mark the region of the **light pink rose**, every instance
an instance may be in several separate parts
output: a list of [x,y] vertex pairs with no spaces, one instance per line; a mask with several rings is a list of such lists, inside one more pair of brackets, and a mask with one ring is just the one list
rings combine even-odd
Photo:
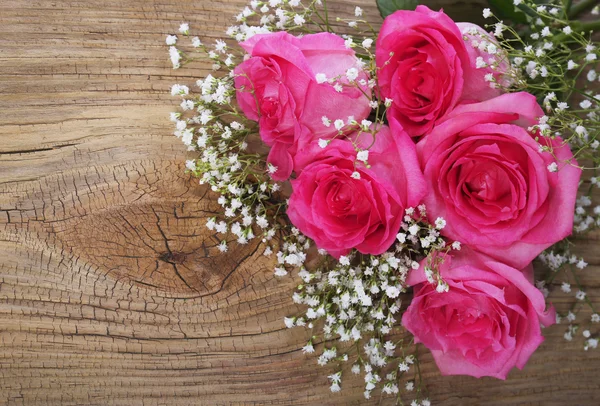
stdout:
[[415,342],[422,342],[431,352],[442,375],[468,375],[476,377],[488,376],[504,379],[513,367],[523,368],[531,355],[543,341],[540,324],[547,326],[555,323],[555,312],[553,308],[546,310],[543,294],[535,288],[526,275],[532,276],[531,265],[523,272],[496,261],[482,254],[471,252],[466,249],[454,257],[447,256],[445,261],[440,267],[441,275],[449,286],[449,292],[438,293],[435,286],[426,281],[423,263],[420,269],[409,273],[408,283],[414,287],[414,296],[402,319],[403,326],[415,336]]
[[[338,133],[334,126],[326,127],[321,117],[326,116],[332,120],[339,119],[347,120],[350,115],[360,122],[370,114],[369,100],[356,86],[344,86],[342,92],[337,92],[331,83],[317,83],[316,75],[321,73],[330,79],[340,77],[340,84],[347,85],[346,72],[353,67],[359,72],[356,81],[369,79],[366,73],[362,70],[353,50],[347,49],[342,38],[330,33],[321,33],[298,38],[284,32],[269,34],[259,34],[240,44],[251,57],[234,69],[237,102],[248,119],[258,121],[262,140],[271,147],[267,161],[279,168],[272,177],[277,180],[286,180],[293,170],[293,157],[298,149],[318,138],[331,138]],[[363,90],[370,94],[367,86],[363,84]]]
[[[465,45],[471,61],[471,65],[475,60],[475,67],[480,74],[471,75],[470,80],[464,84],[465,88],[463,92],[466,95],[479,93],[478,100],[473,101],[480,101],[495,97],[501,94],[501,88],[508,88],[511,84],[511,79],[507,74],[510,68],[506,52],[492,35],[476,24],[465,22],[459,22],[457,25],[466,40]],[[487,65],[482,67],[478,68],[476,66],[477,57]],[[494,78],[494,82],[490,82],[485,79],[486,75],[490,75]],[[490,46],[495,47],[494,53],[489,53]],[[493,63],[496,67],[492,68]]]
[[456,23],[442,12],[435,12],[424,6],[418,6],[415,11],[399,10],[385,19],[377,41],[376,62],[380,69],[378,78],[382,96],[394,100],[387,114],[397,120],[410,136],[416,137],[428,134],[438,121],[454,108],[461,99],[476,101],[484,100],[499,94],[498,90],[491,89],[483,78],[485,73],[476,69],[474,55],[472,59],[465,45],[465,41]]
[[[416,146],[419,158],[428,186],[428,193],[424,200],[431,221],[442,216],[447,222],[442,234],[505,262],[516,268],[523,268],[546,248],[571,234],[573,223],[573,213],[581,170],[576,165],[569,147],[558,137],[551,142],[559,170],[551,173],[547,167],[556,161],[549,152],[540,153],[540,146],[526,129],[536,123],[543,113],[534,96],[527,93],[511,93],[483,102],[458,106],[449,116]],[[541,137],[541,142],[548,142],[546,138]]]
[[[364,134],[351,136],[360,148],[366,149],[370,146],[368,160],[370,167],[356,161],[357,152],[350,140],[334,140],[324,149],[314,144],[297,155],[299,169],[303,168],[298,178],[292,181],[293,192],[290,198],[287,214],[291,222],[304,234],[313,239],[318,247],[326,250],[335,257],[347,254],[353,247],[362,253],[378,255],[386,251],[393,243],[399,230],[405,208],[418,205],[425,192],[423,176],[418,166],[414,144],[404,131],[392,135],[388,127],[382,127],[377,134],[374,145],[371,134]],[[360,176],[360,180],[352,177],[355,170]]]

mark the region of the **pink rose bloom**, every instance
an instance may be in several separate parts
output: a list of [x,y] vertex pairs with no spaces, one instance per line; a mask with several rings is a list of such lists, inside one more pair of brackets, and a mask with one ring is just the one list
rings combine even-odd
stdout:
[[475,69],[475,61],[468,52],[462,35],[456,23],[442,12],[435,12],[424,6],[418,6],[415,11],[399,10],[385,19],[377,39],[376,62],[380,69],[378,77],[382,96],[394,100],[387,114],[397,120],[410,136],[416,137],[428,134],[438,121],[454,108],[461,99],[476,101],[484,100],[499,94],[498,90],[491,89],[484,79],[484,72]]
[[[465,43],[471,62],[475,61],[475,67],[481,74],[471,76],[471,80],[464,84],[472,89],[480,89],[480,100],[485,100],[500,95],[500,91],[495,88],[500,87],[508,88],[511,84],[511,78],[505,75],[510,68],[508,61],[508,56],[504,50],[493,36],[478,25],[466,22],[456,24],[464,36],[467,40]],[[478,58],[487,65],[477,68],[477,60]],[[495,80],[493,83],[485,80],[486,75],[491,75]],[[495,53],[489,54],[490,46],[495,47]],[[494,69],[491,67],[494,60],[499,65]],[[466,93],[472,93],[467,90]]]
[[445,236],[471,246],[518,269],[522,269],[546,248],[571,234],[573,223],[573,213],[581,170],[577,167],[569,146],[558,137],[551,141],[541,137],[541,142],[551,142],[558,166],[558,172],[549,172],[555,160],[549,152],[540,153],[539,145],[526,129],[536,123],[543,113],[534,96],[527,93],[511,93],[483,102],[458,106],[449,116],[416,146],[429,191],[424,200],[431,221],[443,216],[448,225],[441,231]]
[[262,140],[271,147],[267,161],[279,168],[272,177],[277,180],[286,180],[293,170],[293,157],[298,149],[316,138],[331,138],[338,133],[334,126],[326,127],[321,117],[326,116],[332,120],[339,119],[347,120],[350,115],[360,122],[370,114],[369,100],[357,87],[345,86],[343,92],[337,92],[331,83],[317,83],[316,74],[324,74],[328,78],[343,77],[338,81],[343,85],[348,84],[346,74],[349,69],[357,69],[357,81],[369,78],[362,70],[353,50],[346,48],[342,38],[330,33],[321,33],[298,38],[284,32],[269,34],[259,34],[240,44],[251,57],[235,68],[236,97],[241,110],[249,119],[258,121]]
[[468,375],[476,377],[488,376],[504,379],[513,367],[523,368],[531,355],[543,341],[540,324],[547,326],[555,323],[555,312],[553,308],[546,310],[544,296],[525,276],[528,272],[532,279],[533,271],[530,264],[524,273],[481,254],[465,251],[454,257],[447,256],[440,268],[443,279],[449,286],[449,292],[438,293],[435,286],[426,281],[423,264],[420,269],[409,274],[408,283],[414,287],[414,296],[402,319],[402,325],[415,336],[415,342],[422,342],[431,352],[442,375]]
[[[371,146],[374,137],[366,133],[352,136],[360,149],[365,149],[370,146],[368,158],[369,168],[356,160],[357,152],[350,140],[333,139],[325,149],[313,144],[297,155],[299,166],[303,168],[298,178],[292,181],[293,192],[290,198],[287,214],[291,222],[304,234],[313,239],[318,247],[326,250],[335,257],[347,254],[353,247],[362,253],[377,255],[387,251],[393,243],[399,230],[405,208],[418,205],[425,192],[424,180],[418,165],[414,144],[407,134],[402,132],[392,135],[388,127],[383,126],[377,134],[375,143]],[[355,171],[360,175],[358,179],[352,175]]]

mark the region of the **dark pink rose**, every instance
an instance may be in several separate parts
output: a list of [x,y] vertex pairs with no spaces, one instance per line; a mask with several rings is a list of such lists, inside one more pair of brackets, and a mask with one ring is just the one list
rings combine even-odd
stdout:
[[555,323],[555,312],[553,308],[546,310],[543,294],[533,285],[526,275],[532,276],[531,265],[523,272],[480,254],[466,250],[454,257],[447,256],[440,268],[442,277],[449,287],[449,292],[437,293],[436,286],[427,282],[423,267],[409,274],[408,283],[414,287],[414,296],[402,319],[402,325],[415,336],[415,342],[422,342],[431,352],[442,375],[468,375],[476,377],[488,376],[504,379],[513,367],[523,368],[531,355],[543,341],[540,324],[547,326]]
[[[383,253],[392,245],[399,230],[405,208],[418,205],[425,192],[423,176],[418,166],[414,144],[404,131],[392,135],[388,127],[382,127],[377,134],[375,142],[372,146],[372,136],[365,133],[351,136],[360,148],[365,149],[370,146],[368,158],[369,167],[356,160],[357,152],[350,139],[342,140],[336,139],[323,149],[314,143],[297,155],[298,167],[303,168],[298,178],[292,181],[293,192],[290,198],[287,213],[292,223],[304,234],[313,239],[318,247],[326,250],[335,257],[347,254],[353,247],[362,253],[377,255]],[[352,176],[355,171],[361,176],[358,180]]]
[[[527,93],[511,93],[483,102],[459,106],[425,138],[416,147],[428,186],[428,193],[424,200],[430,219],[445,218],[448,225],[441,231],[444,235],[503,261],[516,268],[523,268],[546,248],[569,235],[573,225],[573,213],[581,170],[576,165],[569,147],[558,137],[551,142],[558,167],[558,172],[550,172],[549,167],[556,161],[549,152],[540,152],[540,146],[526,129],[536,123],[543,113],[534,96]],[[541,142],[548,142],[546,138],[541,137]]]
[[[331,138],[338,133],[334,126],[326,127],[321,117],[326,116],[331,120],[342,119],[346,122],[349,116],[353,116],[359,122],[370,114],[369,99],[355,86],[348,86],[347,71],[353,67],[358,73],[357,81],[364,80],[363,90],[370,94],[366,84],[367,76],[361,68],[353,50],[347,49],[342,38],[330,33],[321,33],[298,38],[284,32],[269,34],[259,34],[240,44],[251,57],[235,68],[236,99],[244,114],[250,119],[258,121],[262,140],[271,147],[267,161],[278,168],[272,178],[285,181],[293,170],[293,157],[298,149],[315,138]],[[323,74],[329,79],[342,76],[339,81],[343,88],[341,92],[336,91],[331,83],[317,83],[316,74]]]
[[392,117],[398,121],[410,136],[417,137],[429,133],[437,121],[453,109],[461,99],[479,101],[496,95],[500,92],[493,89],[483,80],[484,72],[475,69],[475,61],[468,52],[463,37],[456,23],[442,12],[435,12],[424,6],[418,6],[415,11],[400,10],[385,19],[377,41],[376,62],[380,69],[378,77],[382,97],[393,99],[393,103],[388,111],[388,117]]

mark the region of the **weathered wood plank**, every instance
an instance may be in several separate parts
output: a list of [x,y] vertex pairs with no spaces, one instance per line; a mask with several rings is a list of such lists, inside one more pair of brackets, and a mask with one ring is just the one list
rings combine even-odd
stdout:
[[[20,405],[75,404],[316,404],[363,404],[361,379],[347,378],[342,394],[330,394],[325,370],[299,351],[307,337],[303,331],[284,329],[281,318],[295,311],[290,298],[295,282],[291,279],[277,280],[256,245],[219,254],[214,237],[205,233],[204,222],[215,210],[215,197],[182,172],[186,155],[166,118],[174,103],[167,91],[173,82],[190,82],[208,72],[208,64],[171,71],[163,38],[185,20],[209,38],[217,38],[245,2],[238,0],[220,2],[160,0],[150,1],[44,1],[2,0],[0,10],[0,404]],[[579,344],[562,341],[563,326],[547,329],[548,339],[523,372],[514,372],[506,382],[463,377],[441,378],[427,353],[423,355],[424,372],[433,400],[451,405],[567,404],[592,405],[600,402],[600,382],[596,376],[600,363],[598,352],[583,352]],[[579,247],[592,265],[585,274],[589,297],[600,307],[600,253],[597,236]],[[455,19],[479,13],[483,1],[439,1]],[[359,4],[373,22],[379,21],[373,1],[329,1],[334,9],[347,15]],[[566,295],[555,294],[555,303],[564,309],[571,301]]]

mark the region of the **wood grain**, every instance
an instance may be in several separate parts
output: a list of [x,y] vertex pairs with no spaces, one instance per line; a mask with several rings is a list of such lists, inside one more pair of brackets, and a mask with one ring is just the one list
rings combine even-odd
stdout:
[[[191,83],[208,72],[208,64],[172,71],[163,39],[186,20],[208,40],[218,38],[244,4],[242,0],[213,1],[154,0],[150,1],[90,0],[84,1],[0,0],[0,404],[17,405],[188,405],[264,404],[271,405],[324,405],[365,404],[360,378],[345,378],[342,394],[330,394],[326,377],[330,369],[317,367],[315,358],[300,353],[307,337],[302,330],[285,330],[281,318],[296,311],[290,297],[297,280],[273,278],[272,265],[256,244],[220,254],[203,224],[216,211],[215,196],[184,174],[185,153],[167,118],[175,103],[168,93],[171,83]],[[423,352],[424,373],[433,402],[448,405],[565,405],[594,405],[600,403],[599,351],[583,352],[580,342],[563,341],[564,325],[546,330],[548,339],[523,371],[514,371],[507,381],[440,376],[428,353]],[[600,308],[600,236],[593,235],[578,247],[591,264],[584,274],[589,296]],[[479,13],[483,1],[436,1],[457,19]],[[375,24],[378,20],[374,1],[330,1],[335,11],[349,15],[358,4]],[[556,292],[554,302],[561,309],[567,308],[571,298]]]

